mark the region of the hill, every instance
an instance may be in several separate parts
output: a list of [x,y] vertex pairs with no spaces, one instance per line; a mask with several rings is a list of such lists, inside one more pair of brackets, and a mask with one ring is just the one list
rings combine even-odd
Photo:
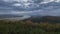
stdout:
[[25,20],[29,20],[33,22],[60,22],[60,16],[35,16],[37,17],[32,17],[28,19]]

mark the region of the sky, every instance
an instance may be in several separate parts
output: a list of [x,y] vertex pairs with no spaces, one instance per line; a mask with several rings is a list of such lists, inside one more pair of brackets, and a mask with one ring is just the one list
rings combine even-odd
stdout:
[[60,0],[0,0],[0,14],[12,14],[25,15],[43,15],[41,16],[47,15],[56,16],[60,16]]

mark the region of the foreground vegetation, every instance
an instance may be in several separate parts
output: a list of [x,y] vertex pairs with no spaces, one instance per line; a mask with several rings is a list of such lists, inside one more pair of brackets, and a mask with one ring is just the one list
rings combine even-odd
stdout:
[[0,34],[60,34],[60,23],[51,24],[47,22],[34,23],[33,23],[30,21],[12,21],[0,20]]

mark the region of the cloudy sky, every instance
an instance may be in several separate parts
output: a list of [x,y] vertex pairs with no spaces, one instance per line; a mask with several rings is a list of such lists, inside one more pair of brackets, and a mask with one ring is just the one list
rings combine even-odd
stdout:
[[0,0],[0,14],[13,14],[26,15],[49,15],[56,16],[60,16],[60,0]]

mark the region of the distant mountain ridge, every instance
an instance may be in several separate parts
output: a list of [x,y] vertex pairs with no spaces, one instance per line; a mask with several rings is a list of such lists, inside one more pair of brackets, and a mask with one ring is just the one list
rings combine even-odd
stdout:
[[0,14],[0,18],[11,18],[20,17],[24,17],[20,15],[19,15],[7,14]]
[[36,17],[32,17],[26,20],[29,20],[33,22],[58,22],[56,23],[60,22],[60,16],[41,16],[43,17],[39,16],[39,18],[37,15]]

